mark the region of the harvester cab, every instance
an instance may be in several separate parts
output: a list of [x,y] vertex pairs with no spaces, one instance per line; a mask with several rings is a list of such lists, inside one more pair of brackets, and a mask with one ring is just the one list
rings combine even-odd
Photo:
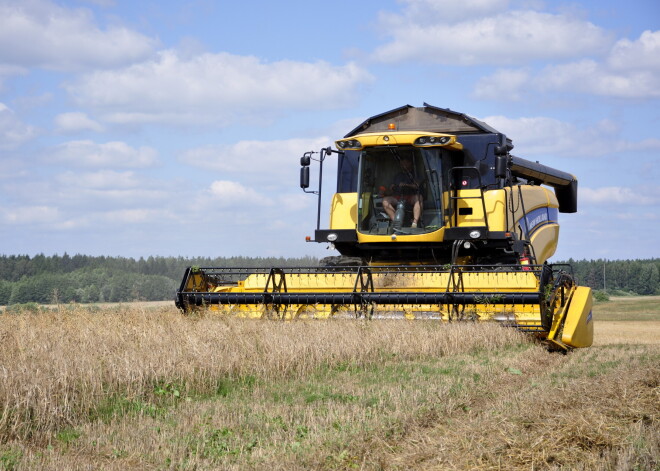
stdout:
[[[204,307],[244,316],[288,318],[303,317],[332,317],[351,311],[358,315],[413,318],[494,320],[534,334],[559,349],[592,345],[591,289],[577,286],[569,266],[550,265],[546,262],[556,251],[559,233],[558,214],[577,212],[577,180],[573,175],[511,155],[512,141],[492,127],[465,114],[424,104],[421,108],[405,106],[369,118],[330,147],[304,154],[301,160],[300,187],[318,198],[316,231],[307,241],[332,244],[340,255],[323,259],[320,267],[291,269],[231,270],[218,268],[188,269],[177,296],[177,305],[185,311]],[[330,208],[329,227],[321,228],[323,165],[327,158],[337,158],[337,182]],[[310,168],[318,163],[318,188],[310,190]]]

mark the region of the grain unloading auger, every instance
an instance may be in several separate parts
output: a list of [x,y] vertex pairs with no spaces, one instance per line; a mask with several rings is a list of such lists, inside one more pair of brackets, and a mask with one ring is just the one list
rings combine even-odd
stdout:
[[[241,317],[304,318],[325,318],[348,315],[456,320],[493,320],[534,334],[559,348],[588,347],[593,341],[592,298],[589,287],[577,286],[569,266],[546,263],[556,250],[559,232],[558,213],[577,212],[577,181],[573,175],[511,155],[512,140],[484,123],[461,113],[424,104],[421,108],[405,106],[370,118],[337,142],[336,150],[329,147],[302,156],[301,188],[318,196],[317,225],[313,242],[330,243],[341,255],[324,259],[319,267],[242,269],[192,267],[187,269],[177,296],[177,306],[185,312],[206,308]],[[322,169],[326,158],[337,155],[337,190],[331,201],[329,229],[320,229]],[[313,161],[319,164],[318,190],[310,190],[310,167]]]

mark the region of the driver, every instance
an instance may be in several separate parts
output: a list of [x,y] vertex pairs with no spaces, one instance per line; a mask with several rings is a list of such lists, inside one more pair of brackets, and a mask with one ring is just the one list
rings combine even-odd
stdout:
[[421,215],[423,200],[421,193],[422,180],[415,177],[413,163],[410,157],[402,157],[400,161],[401,171],[395,175],[393,182],[390,188],[393,192],[393,196],[388,196],[383,199],[383,208],[392,222],[395,217],[396,207],[398,203],[402,199],[413,208],[413,220],[411,224],[412,229],[418,227],[419,221]]

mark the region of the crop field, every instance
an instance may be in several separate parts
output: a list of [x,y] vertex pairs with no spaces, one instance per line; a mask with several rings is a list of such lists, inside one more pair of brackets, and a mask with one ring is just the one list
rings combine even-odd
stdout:
[[61,306],[35,312],[0,312],[0,470],[121,470],[130,469],[163,470],[245,469],[268,470],[406,470],[410,469],[541,470],[652,470],[660,468],[660,304],[659,298],[624,298],[594,305],[595,346],[566,354],[548,353],[544,347],[516,331],[491,324],[395,320],[261,321],[202,315],[184,317],[171,305]]

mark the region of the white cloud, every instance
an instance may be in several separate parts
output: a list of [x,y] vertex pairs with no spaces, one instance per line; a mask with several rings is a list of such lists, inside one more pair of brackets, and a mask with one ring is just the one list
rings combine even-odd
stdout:
[[81,131],[94,131],[98,132],[103,130],[103,127],[97,122],[89,117],[86,113],[80,112],[69,112],[60,114],[55,117],[55,124],[58,132],[66,134],[67,133],[75,133]]
[[104,30],[97,25],[91,12],[86,9],[73,9],[62,7],[46,0],[21,0],[20,2],[4,1],[0,2],[0,16],[2,23],[0,30],[0,62],[27,67],[35,66],[60,70],[68,70],[89,67],[115,67],[143,59],[151,54],[157,44],[156,40],[119,25],[113,25]]
[[660,204],[660,194],[656,188],[655,194],[651,192],[645,193],[638,188],[611,186],[612,187],[590,188],[584,188],[580,189],[580,199],[586,203],[597,205],[609,205],[613,204],[630,205],[632,201],[637,205],[655,205]]
[[261,194],[253,189],[245,186],[238,182],[223,180],[213,181],[208,190],[208,194],[211,200],[208,208],[229,208],[242,209],[258,207],[261,208],[274,205],[273,198]]
[[520,69],[501,69],[489,76],[481,78],[477,83],[473,94],[476,99],[489,99],[505,101],[506,100],[520,100],[522,97],[522,93],[530,82],[530,71],[526,68]]
[[143,223],[141,224],[157,221],[159,222],[165,219],[171,219],[172,215],[168,211],[160,209],[135,208],[131,209],[127,209],[108,211],[94,214],[94,220],[101,220],[106,223],[128,224]]
[[494,15],[507,9],[509,5],[509,0],[472,0],[468,1],[462,0],[402,0],[398,2],[405,5],[402,15],[385,12],[380,13],[380,22],[394,26],[399,25],[404,21],[422,25],[453,22],[489,15]]
[[70,171],[64,173],[56,176],[56,180],[58,184],[66,187],[84,188],[98,190],[108,190],[127,189],[139,187],[142,183],[141,179],[132,171],[119,172],[111,170],[102,170],[95,172],[90,172],[78,173]]
[[660,98],[660,77],[656,72],[649,70],[639,70],[617,71],[609,69],[606,65],[590,59],[585,59],[577,62],[546,67],[533,80],[537,89],[544,91],[559,91],[576,92],[620,98]]
[[291,173],[291,169],[299,168],[299,159],[305,151],[317,151],[321,148],[330,144],[331,140],[325,137],[320,138],[279,140],[273,141],[256,141],[250,140],[240,141],[230,146],[208,146],[191,149],[185,152],[180,160],[186,164],[219,172],[231,174],[245,174],[250,173],[251,177],[273,179],[273,177]]
[[12,110],[2,103],[0,103],[0,149],[13,149],[28,141],[36,136],[37,132],[35,128],[20,121]]
[[18,225],[37,223],[50,223],[56,221],[59,216],[59,210],[55,207],[43,205],[41,206],[17,206],[9,208],[0,208],[0,218],[5,224]]
[[622,39],[615,43],[603,61],[586,58],[573,62],[550,65],[533,74],[528,68],[514,69],[502,69],[479,80],[474,91],[474,96],[481,99],[520,99],[527,96],[526,92],[575,92],[609,97],[631,99],[660,98],[660,32],[644,31],[636,41]]
[[103,7],[108,7],[115,6],[116,2],[113,0],[80,0],[82,1],[93,4]]
[[322,61],[311,63],[291,61],[265,62],[255,57],[234,55],[226,53],[207,53],[183,59],[175,50],[159,51],[157,58],[119,70],[98,71],[85,75],[76,83],[66,87],[79,105],[98,109],[104,113],[106,120],[125,123],[137,122],[202,123],[212,120],[222,123],[246,115],[257,115],[291,109],[335,108],[349,104],[355,98],[357,86],[372,79],[367,72],[353,63],[342,66],[335,66]]
[[[317,201],[311,199],[309,195],[302,193],[298,193],[296,194],[284,194],[277,197],[277,206],[284,209],[288,211],[297,211],[309,208]],[[311,221],[311,213],[309,213],[310,219]]]
[[637,40],[633,41],[626,39],[619,40],[613,47],[610,55],[608,59],[608,65],[615,70],[635,70],[660,71],[660,31],[653,32],[648,30],[643,32]]
[[515,146],[513,153],[520,152],[522,156],[529,155],[537,156],[542,155],[589,157],[620,153],[629,151],[660,150],[660,139],[653,138],[635,142],[624,139],[620,135],[621,131],[617,125],[609,120],[602,120],[589,127],[582,127],[553,118],[545,117],[532,117],[510,118],[503,116],[488,116],[482,120],[512,138]]
[[19,75],[25,75],[29,72],[26,68],[8,64],[4,64],[0,63],[0,91],[4,90],[4,81],[8,78]]
[[152,148],[144,146],[135,149],[122,141],[115,141],[99,144],[89,140],[79,140],[66,142],[55,147],[49,155],[44,158],[48,163],[58,163],[82,167],[134,168],[150,167],[157,163],[157,152]]
[[[472,3],[468,10],[473,9],[474,15],[456,18],[444,2],[418,1],[407,1],[409,7],[402,16],[388,15],[381,17],[382,28],[394,37],[392,41],[376,49],[374,59],[381,62],[392,63],[411,61],[451,65],[507,65],[525,63],[532,61],[565,59],[601,52],[611,42],[604,31],[593,24],[568,15],[518,10],[495,14],[505,2],[483,1]],[[464,1],[456,9],[464,8]],[[449,13],[443,16],[443,9]]]

